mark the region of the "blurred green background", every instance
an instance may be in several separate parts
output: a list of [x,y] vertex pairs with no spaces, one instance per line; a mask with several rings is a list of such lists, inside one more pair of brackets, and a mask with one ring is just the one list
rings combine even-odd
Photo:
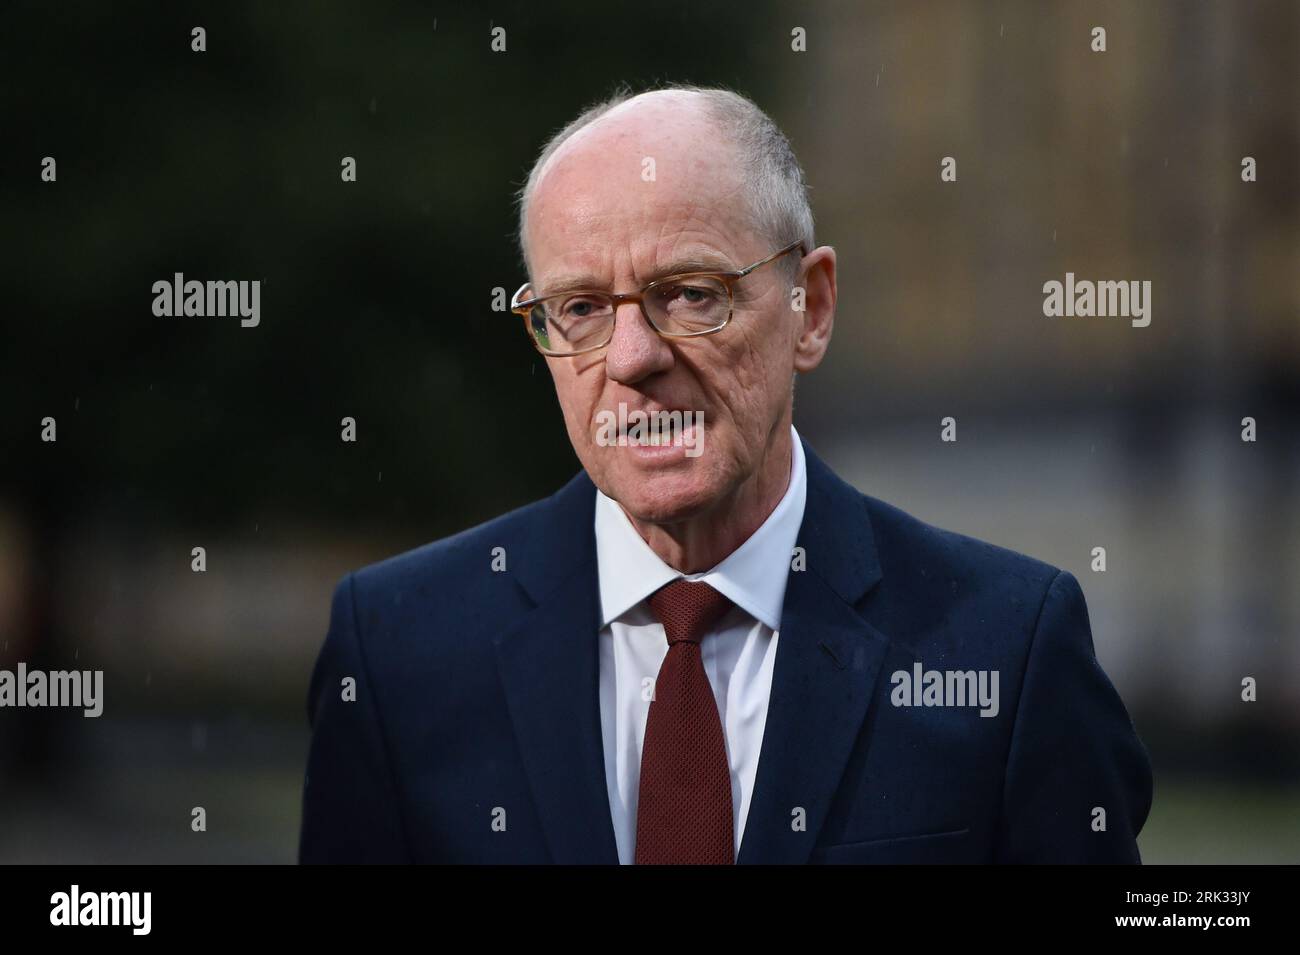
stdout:
[[[548,135],[617,84],[721,83],[751,96],[786,130],[810,177],[819,240],[839,251],[841,302],[829,360],[799,385],[795,424],[845,479],[925,520],[1032,554],[1075,573],[1087,595],[1098,655],[1132,712],[1156,767],[1155,806],[1140,843],[1147,862],[1300,862],[1300,108],[1300,6],[1293,2],[690,3],[627,4],[338,5],[301,2],[7,5],[0,42],[5,149],[0,150],[4,304],[0,332],[0,665],[105,670],[106,714],[0,710],[0,862],[293,861],[307,739],[305,686],[327,622],[331,587],[345,571],[469,526],[549,493],[576,471],[546,369],[511,316],[491,310],[494,292],[522,282],[511,197]],[[1152,280],[1153,323],[1042,317],[1042,284],[1070,271],[1081,278]],[[153,317],[151,284],[178,271],[192,278],[262,281],[262,323]],[[956,445],[937,440],[944,415],[960,421]],[[358,420],[357,444],[338,440],[342,416]],[[939,182],[941,157],[957,158],[958,182]],[[190,807],[207,808],[208,832],[190,832]],[[1258,679],[1259,702],[1240,702],[1242,677]],[[207,548],[208,572],[190,572],[191,547]],[[58,443],[40,442],[42,417],[58,420]],[[1241,157],[1257,159],[1258,182],[1241,182]],[[1108,571],[1090,570],[1092,547],[1107,547]],[[1245,415],[1258,420],[1258,442],[1238,438]],[[40,181],[42,157],[57,159],[57,183]],[[342,157],[356,157],[358,181],[340,181]],[[1090,50],[1092,27],[1107,28],[1107,52]],[[192,27],[206,29],[207,52],[191,51]],[[491,50],[492,28],[506,29],[506,51]],[[790,49],[796,27],[807,30],[807,52]]]

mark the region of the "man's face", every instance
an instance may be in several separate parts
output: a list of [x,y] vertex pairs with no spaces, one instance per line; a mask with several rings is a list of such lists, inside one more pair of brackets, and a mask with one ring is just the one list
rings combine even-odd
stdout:
[[[706,512],[756,473],[789,421],[795,346],[802,326],[790,305],[786,260],[768,264],[735,283],[732,323],[713,335],[665,340],[654,332],[634,302],[619,307],[612,341],[605,348],[572,357],[547,357],[572,445],[592,481],[637,520],[668,525]],[[715,262],[717,271],[743,268],[771,254],[795,237],[774,240],[756,233],[742,195],[734,152],[691,99],[667,95],[625,104],[567,140],[546,165],[535,188],[526,223],[533,288],[543,296],[561,282],[582,277],[586,288],[630,292],[680,269],[678,263],[696,260]],[[704,437],[699,455],[683,446],[619,446],[597,441],[608,413],[617,417],[620,402],[631,412],[702,412]],[[652,159],[655,179],[642,179]]]

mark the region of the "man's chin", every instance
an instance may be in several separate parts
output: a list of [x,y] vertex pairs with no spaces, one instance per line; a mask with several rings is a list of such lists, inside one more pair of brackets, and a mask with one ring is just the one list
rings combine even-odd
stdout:
[[640,473],[620,474],[614,481],[614,487],[604,492],[620,504],[630,517],[642,522],[658,524],[672,524],[687,520],[709,509],[716,502],[720,491],[696,469],[675,470],[646,474]]

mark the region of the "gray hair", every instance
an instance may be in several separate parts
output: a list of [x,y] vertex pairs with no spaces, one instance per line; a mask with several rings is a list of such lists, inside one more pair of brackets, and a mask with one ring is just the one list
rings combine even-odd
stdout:
[[[755,227],[778,248],[798,239],[804,243],[804,254],[814,249],[814,221],[809,202],[807,180],[786,136],[767,114],[748,98],[729,89],[672,84],[647,89],[640,92],[672,91],[699,94],[704,100],[710,116],[738,151],[744,191]],[[518,210],[518,242],[524,265],[531,275],[525,231],[527,209],[542,168],[568,138],[639,94],[622,84],[608,97],[589,106],[551,137],[534,163],[524,185],[515,194]],[[797,274],[798,256],[790,255],[782,260],[791,279]]]

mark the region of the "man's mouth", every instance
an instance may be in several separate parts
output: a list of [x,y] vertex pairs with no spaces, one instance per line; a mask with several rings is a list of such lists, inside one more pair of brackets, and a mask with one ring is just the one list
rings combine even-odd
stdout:
[[658,450],[669,448],[684,448],[689,457],[699,456],[704,430],[704,412],[681,408],[655,407],[629,409],[621,402],[617,410],[603,409],[595,415],[595,443],[599,446],[614,446],[631,449]]

